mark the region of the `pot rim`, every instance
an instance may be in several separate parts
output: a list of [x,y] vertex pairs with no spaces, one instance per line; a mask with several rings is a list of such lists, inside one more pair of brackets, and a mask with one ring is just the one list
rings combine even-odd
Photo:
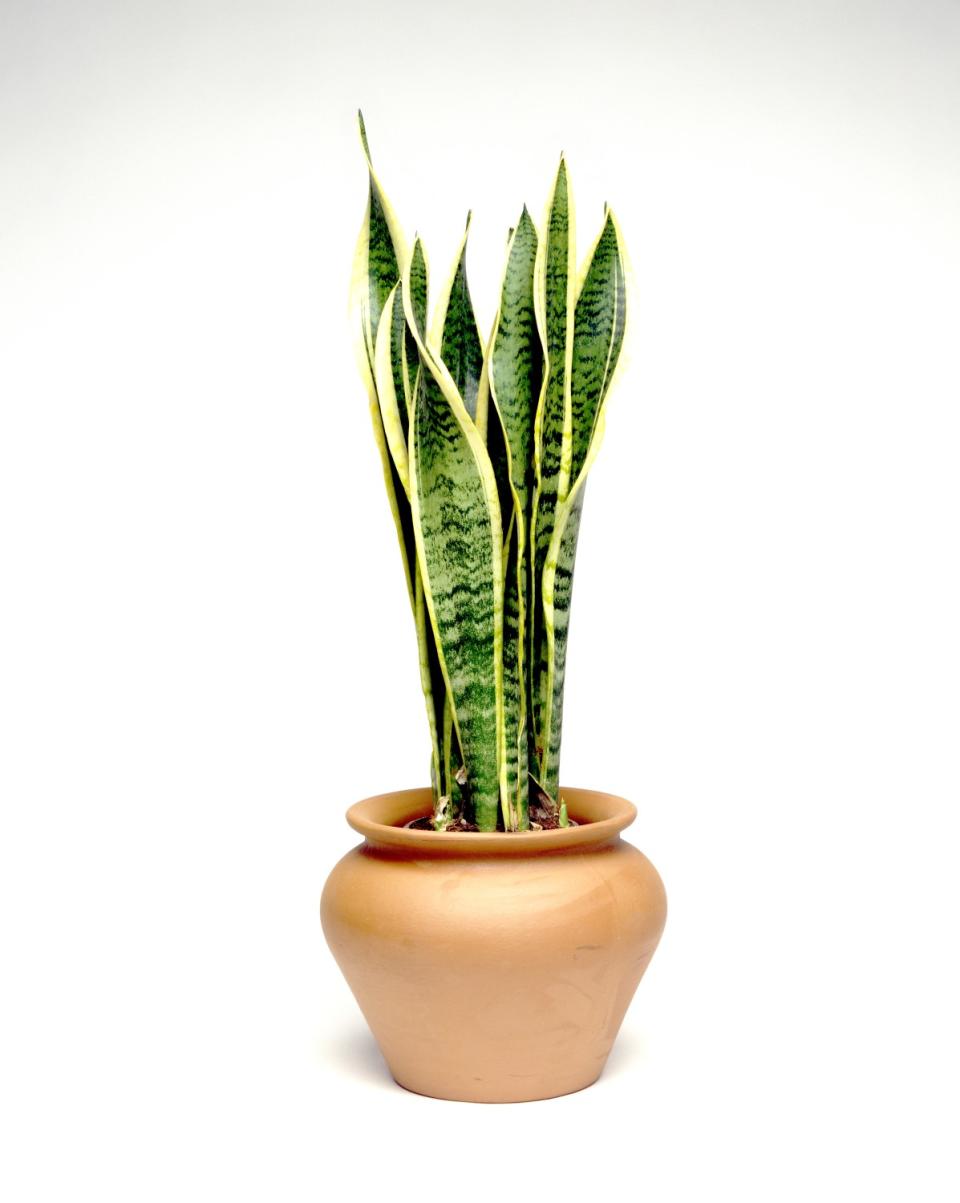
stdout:
[[637,817],[637,808],[620,796],[592,790],[564,787],[562,793],[570,815],[579,825],[551,830],[516,832],[437,832],[410,829],[402,825],[431,812],[433,795],[429,788],[408,789],[373,796],[352,804],[345,814],[348,824],[364,837],[368,845],[400,851],[447,856],[509,856],[572,851],[613,842]]

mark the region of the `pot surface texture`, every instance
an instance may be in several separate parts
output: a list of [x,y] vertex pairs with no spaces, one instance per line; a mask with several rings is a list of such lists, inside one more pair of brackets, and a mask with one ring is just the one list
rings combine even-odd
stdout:
[[431,791],[422,788],[378,796],[353,805],[346,818],[365,839],[336,865],[322,893],[321,912],[324,933],[397,1082],[411,1091],[439,1098],[480,1102],[530,1101],[570,1093],[592,1084],[600,1075],[630,1001],[657,946],[666,919],[666,894],[654,865],[619,834],[637,815],[631,803],[612,795],[577,789],[562,790],[570,814],[579,824],[558,830],[517,833],[444,833],[406,829],[402,824],[431,812]]

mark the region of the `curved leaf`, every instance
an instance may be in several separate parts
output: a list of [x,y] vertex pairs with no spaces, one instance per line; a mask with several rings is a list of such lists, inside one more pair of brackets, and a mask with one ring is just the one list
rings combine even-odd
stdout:
[[[535,588],[540,586],[554,526],[554,511],[568,493],[572,451],[572,413],[570,377],[572,363],[575,286],[575,249],[574,216],[565,161],[562,157],[548,205],[544,235],[537,248],[535,279],[535,310],[544,350],[544,377],[535,420],[534,445],[535,483],[530,532],[531,561]],[[529,622],[530,671],[534,674],[532,691],[535,756],[542,766],[545,746],[541,708],[547,662],[541,607],[534,605]]]
[[432,342],[449,373],[472,419],[476,417],[479,386],[483,364],[483,351],[469,289],[466,267],[466,251],[471,215],[469,214],[452,273],[438,303],[437,326]]
[[625,331],[626,305],[623,265],[617,226],[612,212],[608,210],[599,237],[591,255],[578,296],[575,312],[571,392],[573,441],[571,473],[574,481],[583,469],[594,433],[597,417],[619,359]]
[[488,446],[498,484],[502,514],[512,513],[505,549],[504,640],[504,699],[507,758],[507,787],[512,801],[511,810],[518,828],[528,827],[528,787],[532,701],[528,689],[526,626],[534,604],[527,540],[532,506],[534,420],[542,381],[542,353],[534,309],[534,274],[538,236],[525,206],[515,229],[511,230],[500,302],[486,364],[486,375],[494,410],[489,420]]
[[563,696],[573,574],[586,479],[602,437],[606,399],[619,361],[625,333],[626,301],[619,229],[609,210],[585,271],[576,306],[571,372],[574,487],[555,512],[555,525],[545,563],[542,584],[545,668],[539,682],[539,703],[542,776],[543,789],[554,799],[558,798]]
[[408,437],[408,409],[402,359],[403,344],[406,334],[406,326],[399,281],[387,297],[377,335],[375,353],[375,380],[379,406],[386,441],[405,496],[409,498],[410,491],[407,446]]
[[[410,443],[411,495],[416,542],[427,604],[437,641],[442,672],[453,701],[453,720],[464,758],[475,822],[481,830],[494,830],[500,809],[504,735],[502,662],[503,606],[502,529],[497,492],[489,457],[447,369],[433,356],[416,333],[420,364]],[[412,302],[408,278],[403,291],[408,324],[412,324]]]
[[[358,327],[357,358],[368,393],[370,413],[390,507],[403,559],[407,588],[415,622],[421,678],[431,739],[431,778],[438,798],[442,778],[440,739],[445,692],[431,625],[427,619],[417,555],[412,513],[408,499],[409,480],[403,431],[408,423],[409,383],[404,381],[403,365],[407,324],[402,304],[397,304],[400,269],[405,253],[400,227],[373,169],[362,115],[358,115],[359,130],[368,170],[368,201],[355,256],[350,293]],[[418,309],[426,317],[426,265],[420,248],[419,263],[413,264]]]

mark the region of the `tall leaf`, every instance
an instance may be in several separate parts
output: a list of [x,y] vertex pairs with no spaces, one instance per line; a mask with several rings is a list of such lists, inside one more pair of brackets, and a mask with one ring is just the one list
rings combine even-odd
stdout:
[[[415,238],[408,274],[408,286],[411,298],[411,311],[416,328],[422,337],[426,336],[427,301],[428,297],[428,272],[422,243],[419,237]],[[412,330],[407,328],[403,355],[408,381],[408,408],[411,412],[416,383],[416,374],[419,369],[419,356],[416,340]]]
[[[535,419],[534,452],[535,482],[530,537],[534,589],[540,586],[554,525],[554,512],[568,491],[572,449],[572,413],[570,385],[575,288],[575,222],[565,161],[562,157],[548,204],[544,235],[538,246],[535,269],[535,311],[544,349],[544,376]],[[547,663],[542,610],[534,605],[530,616],[529,631],[530,670],[533,674],[532,701],[536,760],[541,773],[545,750],[541,709]]]
[[563,694],[573,572],[587,475],[596,455],[602,435],[605,403],[619,359],[625,333],[626,301],[620,237],[614,216],[609,210],[590,257],[576,303],[571,371],[572,429],[572,466],[576,473],[572,489],[555,510],[555,524],[545,563],[542,585],[546,671],[541,680],[540,714],[543,755],[541,782],[552,799],[558,797]]
[[406,256],[402,233],[392,207],[386,197],[373,167],[362,113],[358,113],[358,128],[367,165],[369,182],[367,207],[355,259],[354,283],[365,289],[362,308],[369,361],[373,360],[375,341],[381,314],[390,292],[400,278],[400,266]]
[[389,503],[403,557],[408,594],[414,606],[416,561],[412,522],[408,506],[404,504],[405,490],[388,448],[376,383],[375,352],[376,338],[384,305],[400,278],[400,264],[403,254],[402,236],[391,207],[385,197],[372,165],[362,114],[358,114],[359,132],[368,170],[368,199],[355,253],[351,286],[351,304],[358,333],[356,344],[358,366],[367,389],[371,419]]
[[375,356],[375,381],[381,418],[386,442],[405,495],[409,499],[410,488],[407,447],[409,422],[407,394],[409,390],[403,367],[403,347],[407,331],[402,302],[401,288],[399,280],[386,299],[376,339]]
[[593,437],[600,408],[606,396],[623,344],[626,315],[626,299],[621,244],[615,218],[608,208],[600,234],[590,256],[578,296],[575,313],[571,395],[572,419],[572,453],[571,480],[575,481],[584,466]]
[[404,301],[409,325],[414,331],[420,363],[410,442],[411,496],[417,549],[425,587],[425,598],[436,636],[443,675],[453,702],[453,722],[464,757],[474,821],[481,830],[495,830],[500,809],[504,735],[502,658],[503,612],[502,526],[495,479],[488,455],[451,375],[429,350],[415,326],[409,272],[404,282]]
[[[406,256],[400,227],[373,168],[362,114],[358,114],[359,132],[368,170],[368,201],[355,256],[351,290],[352,305],[358,327],[357,358],[368,393],[370,414],[388,498],[402,554],[406,583],[415,622],[422,685],[431,740],[431,776],[437,798],[442,787],[441,738],[445,692],[432,630],[427,618],[417,556],[412,512],[409,500],[409,481],[404,432],[409,420],[409,382],[404,381],[406,322],[403,304],[397,304],[400,266]],[[416,307],[425,321],[426,301],[426,266],[420,249],[419,261],[411,266],[415,281]]]
[[534,421],[542,380],[542,352],[534,310],[534,273],[537,245],[537,233],[525,206],[515,230],[511,230],[499,307],[487,360],[487,382],[494,409],[489,421],[488,445],[497,481],[503,514],[512,513],[505,550],[504,641],[504,697],[507,758],[507,787],[512,800],[511,811],[519,828],[528,826],[528,777],[530,765],[530,716],[532,705],[527,686],[526,624],[534,606],[527,534],[532,510]]
[[462,239],[450,278],[438,301],[437,318],[439,337],[435,334],[432,342],[455,385],[471,418],[476,418],[477,400],[483,363],[483,350],[470,294],[466,266],[466,252],[471,218],[468,214]]
[[[477,417],[477,401],[483,369],[483,352],[467,277],[466,254],[471,218],[468,212],[462,239],[456,255],[451,273],[437,303],[436,326],[430,342],[448,371],[471,417]],[[457,736],[452,707],[448,696],[444,724],[444,737],[442,743],[445,789],[452,797],[458,810],[461,800],[457,776],[464,759]],[[417,302],[416,277],[412,274],[411,293]]]

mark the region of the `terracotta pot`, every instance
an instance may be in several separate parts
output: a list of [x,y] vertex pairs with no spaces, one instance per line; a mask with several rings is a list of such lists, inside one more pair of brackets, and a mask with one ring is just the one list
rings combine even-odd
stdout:
[[346,819],[365,839],[333,869],[322,894],[321,913],[325,935],[398,1084],[418,1093],[453,1100],[503,1102],[543,1099],[583,1089],[599,1077],[630,1001],[658,943],[665,922],[666,900],[660,876],[647,858],[619,835],[636,817],[634,805],[616,796],[584,790],[564,789],[570,815],[581,825],[558,830],[523,833],[441,833],[403,829],[403,824],[430,811],[429,790],[409,790],[370,798],[349,808]]

